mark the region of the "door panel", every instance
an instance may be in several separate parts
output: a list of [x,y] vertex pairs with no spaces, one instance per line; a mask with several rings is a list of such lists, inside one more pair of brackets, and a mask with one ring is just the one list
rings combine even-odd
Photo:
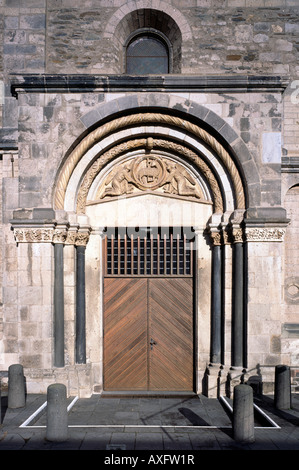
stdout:
[[105,301],[104,306],[104,384],[105,390],[146,390],[147,386],[147,324],[146,320],[147,314],[147,305],[144,300],[147,296],[147,279],[107,278],[104,282]]
[[[104,284],[104,387],[106,391],[134,390],[165,391],[193,391],[193,299],[192,278],[185,278],[105,278]],[[150,344],[151,338],[155,344]]]
[[192,279],[188,278],[169,278],[165,279],[149,279],[149,335],[155,342],[149,352],[149,390],[177,391],[189,391],[193,390],[193,314]]

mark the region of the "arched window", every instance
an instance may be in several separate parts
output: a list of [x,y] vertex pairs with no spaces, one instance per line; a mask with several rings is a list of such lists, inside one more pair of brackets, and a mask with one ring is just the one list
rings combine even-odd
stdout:
[[169,50],[167,44],[158,36],[150,34],[142,34],[132,39],[129,43],[126,50],[126,73],[135,75],[156,74],[162,74],[169,73]]

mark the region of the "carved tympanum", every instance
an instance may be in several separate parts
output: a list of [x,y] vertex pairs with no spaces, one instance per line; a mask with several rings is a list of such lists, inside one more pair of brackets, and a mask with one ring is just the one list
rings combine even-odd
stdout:
[[169,194],[188,197],[203,198],[203,195],[200,186],[187,170],[182,165],[155,155],[143,155],[134,159],[125,162],[115,167],[109,172],[98,191],[97,195],[97,199],[102,199],[106,197],[113,197],[122,195],[126,195],[141,191],[157,191]]

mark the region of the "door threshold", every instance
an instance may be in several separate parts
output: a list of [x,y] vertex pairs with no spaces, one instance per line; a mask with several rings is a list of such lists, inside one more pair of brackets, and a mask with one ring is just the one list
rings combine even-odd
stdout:
[[194,398],[199,396],[195,392],[179,391],[121,391],[102,391],[101,397],[106,398]]

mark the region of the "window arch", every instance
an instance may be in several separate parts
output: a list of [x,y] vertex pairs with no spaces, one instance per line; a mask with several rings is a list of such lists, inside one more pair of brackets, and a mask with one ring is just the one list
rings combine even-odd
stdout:
[[169,73],[170,63],[170,53],[168,43],[160,35],[149,32],[146,32],[136,35],[128,41],[126,48],[126,73],[136,75],[159,74],[165,74]]

